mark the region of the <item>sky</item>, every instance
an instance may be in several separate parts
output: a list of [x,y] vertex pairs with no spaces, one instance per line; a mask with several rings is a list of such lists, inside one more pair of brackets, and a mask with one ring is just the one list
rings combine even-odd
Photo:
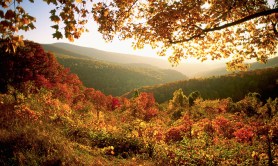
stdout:
[[87,27],[89,29],[89,33],[83,33],[79,39],[75,39],[73,43],[68,41],[68,39],[62,39],[58,40],[51,37],[54,32],[54,28],[53,30],[50,26],[54,24],[49,19],[50,15],[49,11],[53,9],[53,6],[49,5],[41,0],[38,0],[34,3],[30,3],[27,1],[23,1],[22,5],[26,11],[32,16],[36,17],[36,21],[34,24],[36,29],[27,32],[23,31],[19,32],[19,34],[24,36],[24,40],[25,39],[31,40],[39,43],[46,44],[60,42],[70,43],[76,45],[88,47],[92,47],[98,49],[107,51],[123,53],[158,57],[158,55],[156,55],[156,51],[151,49],[151,47],[147,47],[142,50],[133,50],[132,46],[132,40],[124,41],[120,41],[116,38],[111,42],[108,43],[104,41],[101,34],[97,31],[97,26],[93,20],[89,20]]

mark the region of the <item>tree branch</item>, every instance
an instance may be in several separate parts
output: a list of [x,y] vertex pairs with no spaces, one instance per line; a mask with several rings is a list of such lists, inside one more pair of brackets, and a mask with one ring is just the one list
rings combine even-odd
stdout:
[[219,26],[211,28],[205,29],[204,29],[198,34],[196,34],[186,39],[176,41],[172,41],[170,38],[169,42],[172,44],[175,44],[185,42],[187,42],[195,38],[200,37],[204,34],[208,32],[210,32],[220,30],[237,25],[242,23],[253,19],[258,17],[265,16],[275,13],[278,13],[278,8],[273,8],[275,9],[272,9],[260,12],[253,14],[250,15],[236,21]]

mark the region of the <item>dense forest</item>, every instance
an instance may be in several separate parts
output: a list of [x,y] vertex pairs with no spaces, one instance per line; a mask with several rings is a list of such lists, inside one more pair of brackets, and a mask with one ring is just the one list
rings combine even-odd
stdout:
[[[143,87],[137,90],[144,92],[148,92],[153,93],[157,101],[157,102],[161,103],[170,100],[174,91],[180,88],[188,95],[192,92],[199,91],[204,99],[222,99],[230,97],[235,101],[238,101],[244,98],[244,96],[250,92],[255,92],[260,93],[262,98],[264,101],[271,97],[276,97],[278,93],[278,83],[277,85],[278,77],[278,67],[273,67],[275,68],[270,68],[254,70],[244,72],[240,72],[232,74],[220,76],[214,76],[207,78],[203,78],[193,79],[175,82],[155,86]],[[128,97],[132,97],[135,91],[132,91],[122,96]]]
[[[85,87],[78,77],[60,64],[52,53],[45,52],[40,45],[26,40],[24,47],[19,47],[16,54],[4,52],[1,48],[0,73],[1,90],[0,97],[0,165],[6,166],[15,165],[131,165],[144,165],[148,166],[163,165],[278,165],[278,104],[277,91],[277,68],[241,73],[231,76],[225,76],[217,78],[189,80],[190,86],[195,85],[199,88],[189,90],[197,90],[189,94],[176,86],[167,85],[165,89],[175,88],[168,102],[161,104],[157,103],[153,93],[135,91],[130,99],[123,97],[116,97],[104,95],[101,91]],[[226,86],[240,85],[241,78],[246,88],[253,84],[260,85],[260,79],[266,87],[257,93],[247,91],[243,98],[236,101],[224,96],[220,99],[205,99],[203,89],[214,91],[214,86],[225,91]],[[261,100],[265,89],[267,93],[272,88],[274,96],[270,97],[265,101]],[[232,90],[224,93],[234,94],[239,93]],[[275,77],[275,84],[270,80]],[[231,85],[224,82],[234,83]]]

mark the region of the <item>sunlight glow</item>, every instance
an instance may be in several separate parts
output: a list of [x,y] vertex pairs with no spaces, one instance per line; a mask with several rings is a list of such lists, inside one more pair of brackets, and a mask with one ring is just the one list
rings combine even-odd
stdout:
[[200,7],[203,9],[209,9],[211,5],[211,3],[210,5],[207,1],[205,4]]

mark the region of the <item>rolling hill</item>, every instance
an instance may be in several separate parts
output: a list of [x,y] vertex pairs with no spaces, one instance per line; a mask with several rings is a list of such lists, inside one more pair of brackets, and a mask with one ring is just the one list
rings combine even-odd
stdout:
[[82,81],[86,87],[91,87],[100,90],[107,95],[119,96],[129,91],[143,86],[159,84],[164,84],[164,83],[187,79],[185,75],[174,70],[165,69],[161,69],[147,64],[136,64],[138,63],[130,64],[124,64],[108,62],[102,61],[85,55],[74,53],[68,50],[52,49],[46,46],[45,45],[46,50],[51,50],[55,55],[58,61],[64,66],[70,68],[73,73],[77,74]]

